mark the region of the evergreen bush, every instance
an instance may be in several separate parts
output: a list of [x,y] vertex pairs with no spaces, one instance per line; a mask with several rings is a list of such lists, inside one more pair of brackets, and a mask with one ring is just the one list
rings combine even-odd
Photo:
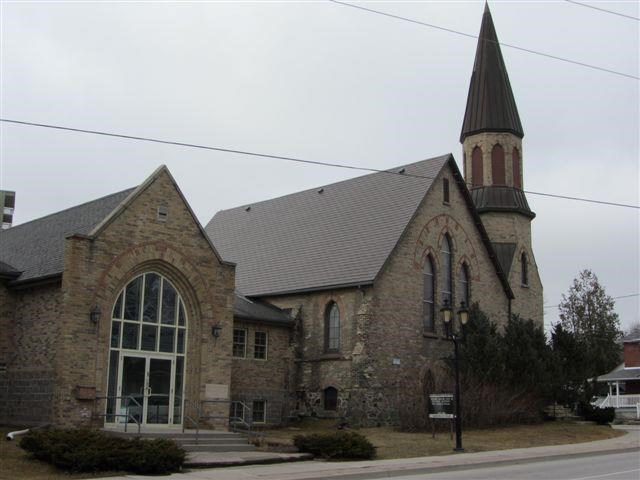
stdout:
[[315,455],[330,459],[372,459],[375,455],[375,448],[371,442],[365,437],[359,433],[340,431],[340,432],[304,435],[298,435],[294,437],[294,443],[300,452],[311,453]]
[[170,440],[160,439],[130,439],[112,436],[99,432],[88,430],[75,430],[49,429],[29,432],[20,442],[20,447],[30,453],[34,458],[51,464],[62,470],[73,472],[124,471],[142,474],[160,474],[178,471],[185,460],[185,451]]

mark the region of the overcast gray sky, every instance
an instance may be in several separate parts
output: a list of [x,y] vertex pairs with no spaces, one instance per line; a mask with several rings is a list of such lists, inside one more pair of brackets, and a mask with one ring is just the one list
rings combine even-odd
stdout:
[[[1,116],[9,118],[384,169],[451,152],[461,164],[459,136],[476,45],[473,39],[323,1],[309,2],[112,2],[1,2]],[[159,164],[167,164],[203,225],[217,211],[356,176],[352,171],[13,125],[1,124],[0,186],[17,192],[16,223],[21,223],[141,183]],[[639,81],[502,47],[525,132],[523,147],[525,189],[639,205]],[[533,224],[534,251],[544,285],[546,306],[556,306],[580,270],[591,267],[612,297],[640,293],[639,210],[531,196],[527,198],[537,216]],[[639,76],[639,22],[565,2],[492,1],[490,5],[500,41]],[[485,2],[359,2],[367,7],[477,35]],[[640,297],[617,299],[616,307],[624,327],[640,320]],[[590,2],[590,4],[638,17],[638,2]],[[546,308],[545,323],[557,322],[557,309]]]

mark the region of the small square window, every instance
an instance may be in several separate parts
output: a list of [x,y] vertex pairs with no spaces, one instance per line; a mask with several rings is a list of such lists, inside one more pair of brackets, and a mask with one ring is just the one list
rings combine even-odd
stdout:
[[255,331],[254,354],[254,358],[256,359],[267,360],[267,333],[265,332]]
[[449,189],[449,181],[447,178],[443,178],[443,201],[445,204],[449,204],[450,200]]
[[262,400],[254,400],[252,406],[252,417],[253,423],[266,423],[266,401]]
[[233,329],[233,348],[232,353],[233,357],[240,358],[246,358],[246,338],[247,340],[246,330],[242,329]]

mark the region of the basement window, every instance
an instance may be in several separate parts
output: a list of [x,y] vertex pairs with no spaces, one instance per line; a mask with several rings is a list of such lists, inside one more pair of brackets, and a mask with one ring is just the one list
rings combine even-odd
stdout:
[[166,222],[168,217],[168,207],[165,205],[159,205],[157,209],[157,220],[160,222]]

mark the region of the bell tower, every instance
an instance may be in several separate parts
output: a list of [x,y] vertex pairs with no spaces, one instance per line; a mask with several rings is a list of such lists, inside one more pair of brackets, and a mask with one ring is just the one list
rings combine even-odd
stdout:
[[524,191],[522,138],[524,133],[489,7],[485,4],[460,139],[463,149],[464,175],[474,203],[492,243],[500,264],[515,294],[513,313],[542,322],[542,287],[535,262],[531,244],[531,221],[536,217],[529,207]]

